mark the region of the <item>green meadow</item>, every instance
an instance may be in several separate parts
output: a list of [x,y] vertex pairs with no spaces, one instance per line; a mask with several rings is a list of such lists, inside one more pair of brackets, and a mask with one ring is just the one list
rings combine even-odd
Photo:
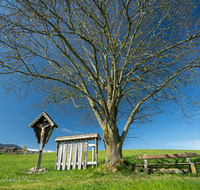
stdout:
[[[138,169],[134,170],[136,164],[143,164],[143,160],[137,160],[136,156],[145,154],[149,155],[168,154],[182,153],[186,152],[191,153],[196,152],[199,156],[196,158],[191,158],[191,162],[200,162],[200,151],[188,150],[146,150],[123,150],[123,156],[126,162],[126,164],[113,168],[108,165],[104,165],[105,151],[99,151],[98,162],[98,167],[89,167],[85,170],[81,170],[59,171],[55,170],[56,157],[56,153],[43,153],[42,158],[41,168],[47,168],[46,172],[38,174],[27,174],[26,172],[31,168],[36,166],[38,157],[38,154],[22,155],[9,155],[0,153],[0,189],[42,189],[40,190],[54,189],[85,190],[92,189],[96,190],[100,189],[117,190],[127,189],[150,190],[154,189],[171,190],[171,189],[178,190],[180,189],[185,190],[189,189],[194,190],[200,190],[200,165],[196,165],[197,174],[193,175],[190,173],[177,174],[173,173],[167,174],[168,173],[153,172],[148,175]],[[164,163],[186,162],[185,158],[183,159],[171,159],[153,160],[147,162],[149,163]],[[88,152],[88,160],[91,161],[91,152]],[[181,166],[182,169],[187,169],[189,166]]]

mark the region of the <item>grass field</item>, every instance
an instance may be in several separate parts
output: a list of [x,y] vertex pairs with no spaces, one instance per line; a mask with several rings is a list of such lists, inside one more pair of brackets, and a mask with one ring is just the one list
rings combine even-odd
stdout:
[[[178,190],[180,189],[185,190],[189,189],[194,190],[200,190],[200,165],[196,165],[197,174],[193,175],[189,173],[181,174],[165,174],[157,172],[147,175],[143,172],[137,171],[133,172],[132,170],[136,164],[142,164],[143,160],[137,160],[135,156],[145,154],[149,155],[164,154],[168,154],[190,152],[195,152],[199,155],[198,158],[191,158],[191,161],[200,162],[200,151],[174,150],[123,150],[123,156],[128,165],[118,168],[118,172],[113,172],[111,167],[103,165],[105,155],[105,151],[99,151],[99,166],[96,168],[89,167],[85,170],[55,171],[56,153],[43,153],[41,167],[47,169],[46,172],[39,174],[26,174],[25,172],[31,168],[36,166],[38,156],[37,154],[23,155],[12,155],[0,154],[0,189],[44,189],[42,190],[51,189],[70,189],[68,190],[75,189],[92,189],[96,190],[101,189],[115,190],[126,189],[150,190],[154,189],[171,190],[171,189]],[[177,161],[176,159],[168,159],[161,162],[171,162],[173,163]],[[151,163],[159,163],[160,160],[151,160]],[[179,159],[178,162],[185,162],[185,159]],[[91,153],[89,152],[88,160],[91,160]],[[183,166],[180,168],[187,168],[187,166]]]

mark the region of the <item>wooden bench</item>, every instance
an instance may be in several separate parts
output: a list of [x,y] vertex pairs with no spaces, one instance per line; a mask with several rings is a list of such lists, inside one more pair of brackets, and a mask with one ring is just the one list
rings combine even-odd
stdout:
[[[193,163],[191,162],[189,157],[198,157],[197,154],[198,153],[189,153],[185,152],[184,154],[172,154],[156,155],[148,155],[144,154],[144,156],[137,156],[137,159],[142,159],[144,160],[144,164],[139,164],[135,166],[138,167],[144,167],[145,172],[148,174],[148,166],[152,167],[155,166],[167,166],[184,165],[189,165],[189,168],[193,174],[196,174],[196,170],[195,166],[196,164],[200,164],[200,162]],[[147,159],[166,159],[169,158],[186,158],[186,162],[188,163],[170,163],[154,164],[147,164]]]

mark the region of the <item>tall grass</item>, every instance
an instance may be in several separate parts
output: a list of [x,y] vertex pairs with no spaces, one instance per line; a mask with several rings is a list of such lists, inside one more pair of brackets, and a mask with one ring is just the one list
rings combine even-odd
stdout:
[[[56,153],[43,153],[41,167],[47,169],[46,172],[39,174],[29,174],[25,173],[31,168],[36,166],[38,156],[37,154],[25,155],[12,155],[0,154],[0,189],[66,189],[105,189],[137,189],[142,190],[147,189],[183,189],[200,190],[200,184],[200,165],[196,165],[197,175],[193,175],[189,173],[185,174],[165,174],[156,172],[149,175],[147,175],[143,172],[137,171],[132,171],[135,165],[144,162],[141,160],[137,160],[136,156],[145,154],[149,155],[168,154],[190,152],[196,152],[199,156],[200,151],[172,150],[123,150],[123,156],[127,164],[119,168],[117,172],[112,172],[112,167],[106,166],[102,164],[105,158],[105,151],[99,151],[99,166],[96,168],[89,167],[85,170],[81,170],[59,171],[55,170]],[[175,162],[178,160],[170,159],[162,160],[152,160],[147,162],[159,163],[160,162]],[[198,158],[191,158],[191,161],[196,162],[200,162],[200,156]],[[88,154],[88,160],[91,160],[91,151]],[[185,159],[179,159],[178,162],[185,162]],[[187,166],[183,166],[182,168],[187,168]]]

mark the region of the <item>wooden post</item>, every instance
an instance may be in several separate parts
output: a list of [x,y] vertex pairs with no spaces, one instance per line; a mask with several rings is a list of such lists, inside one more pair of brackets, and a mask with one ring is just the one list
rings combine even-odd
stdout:
[[78,146],[78,169],[81,170],[82,160],[82,141],[79,141]]
[[56,164],[55,168],[57,171],[58,158],[58,153],[59,147],[58,149],[59,145],[59,142],[57,142],[56,149]]
[[89,141],[85,140],[83,146],[83,169],[86,169],[87,167],[87,158],[88,146],[88,142]]
[[[190,158],[186,158],[187,163],[189,163],[189,170],[193,173],[191,174],[196,174],[196,169],[194,163],[191,163]],[[185,152],[186,154],[188,153],[186,152]]]
[[[148,173],[147,160],[145,158],[144,163],[144,169],[147,174],[148,174]],[[146,156],[146,154],[143,155]]]
[[40,169],[41,162],[42,154],[42,150],[39,150],[38,161],[37,160],[37,165],[36,169]]
[[77,152],[76,157],[76,164],[78,168],[78,140],[77,142],[77,149],[76,154]]
[[95,138],[96,150],[96,168],[98,164],[98,138]]
[[43,149],[44,145],[44,141],[45,127],[43,127],[42,129],[41,127],[40,141],[40,146],[38,158],[37,167],[35,168],[39,169],[41,164],[42,154]]
[[[92,146],[92,163],[94,161],[95,157],[95,146]],[[94,165],[94,163],[92,166],[93,169]]]

